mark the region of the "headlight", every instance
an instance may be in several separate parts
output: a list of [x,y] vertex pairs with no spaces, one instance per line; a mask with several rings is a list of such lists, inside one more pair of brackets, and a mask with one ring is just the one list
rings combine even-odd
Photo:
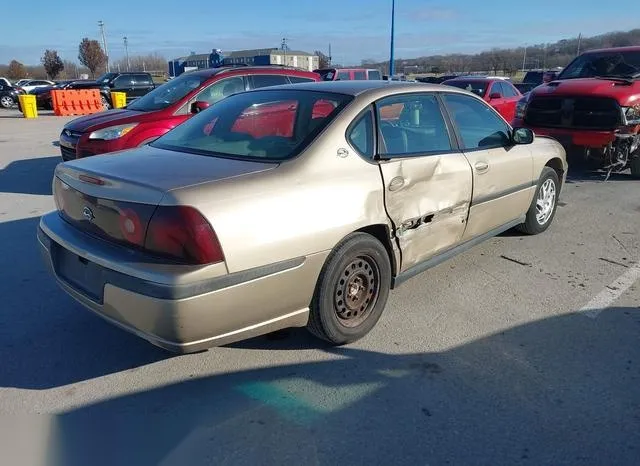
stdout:
[[640,104],[632,107],[622,107],[622,111],[624,116],[625,124],[630,125],[635,125],[640,124]]
[[129,124],[107,127],[93,132],[89,135],[89,139],[109,140],[113,140],[122,137],[128,133],[137,126],[137,123],[133,123]]

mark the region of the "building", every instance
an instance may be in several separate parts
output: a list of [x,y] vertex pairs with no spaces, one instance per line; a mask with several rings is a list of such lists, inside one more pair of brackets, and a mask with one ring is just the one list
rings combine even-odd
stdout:
[[168,62],[169,68],[169,75],[172,77],[178,76],[184,72],[196,69],[211,68],[228,65],[284,65],[311,71],[319,68],[319,57],[316,55],[300,51],[285,50],[277,48],[269,48],[265,49],[258,49],[224,52],[218,49],[214,49],[210,54],[196,54],[193,52],[188,56],[175,59]]

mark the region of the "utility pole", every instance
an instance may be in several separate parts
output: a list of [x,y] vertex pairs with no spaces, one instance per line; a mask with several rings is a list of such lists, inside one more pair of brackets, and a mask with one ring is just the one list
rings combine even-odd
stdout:
[[576,56],[580,55],[581,41],[581,34],[580,32],[578,39],[577,54]]
[[104,22],[102,21],[98,21],[98,24],[100,28],[102,37],[104,51],[106,56],[106,71],[109,72],[110,70],[109,60],[109,56],[107,46],[104,29]]
[[127,71],[130,71],[130,65],[128,49],[128,40],[126,36],[123,38],[124,42],[125,51],[127,66]]
[[524,54],[522,70],[523,71],[525,70],[526,62],[527,45],[525,43]]
[[286,43],[288,39],[283,37],[281,47],[284,52],[284,65],[287,66],[287,45]]
[[390,81],[395,73],[394,64],[394,34],[395,12],[395,0],[392,0],[391,26],[390,49],[390,55],[389,76]]
[[329,47],[328,52],[329,52],[328,61],[328,65],[330,65],[332,60],[331,45],[331,43],[329,43]]

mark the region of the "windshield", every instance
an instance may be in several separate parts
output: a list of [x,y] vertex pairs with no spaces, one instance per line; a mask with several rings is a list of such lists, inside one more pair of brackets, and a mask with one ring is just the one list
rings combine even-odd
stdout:
[[116,75],[116,73],[104,73],[96,79],[96,82],[101,83],[108,83],[112,77]]
[[450,80],[443,82],[443,85],[447,85],[457,87],[472,92],[480,97],[484,97],[486,93],[487,89],[488,83],[484,81],[477,81],[454,79],[456,80]]
[[631,51],[621,52],[612,51],[606,52],[587,53],[576,58],[564,69],[557,79],[569,79],[599,77],[610,77],[627,78],[636,77],[640,71],[640,51]]
[[210,76],[184,74],[159,86],[133,102],[127,106],[128,109],[146,112],[160,110],[165,108],[180,100],[192,91],[199,88]]
[[151,146],[177,151],[210,156],[218,156],[242,159],[282,161],[293,157],[310,144],[317,134],[332,121],[339,112],[352,100],[351,96],[313,91],[297,90],[261,90],[233,95],[222,100],[196,115],[152,143]]

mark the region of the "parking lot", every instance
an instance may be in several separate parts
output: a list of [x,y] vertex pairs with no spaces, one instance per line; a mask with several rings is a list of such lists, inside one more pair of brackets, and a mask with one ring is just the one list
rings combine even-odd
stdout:
[[570,172],[553,225],[544,234],[528,237],[510,231],[414,278],[393,292],[381,321],[365,339],[343,348],[328,348],[300,328],[184,356],[173,356],[96,318],[61,291],[46,270],[37,247],[36,228],[41,215],[52,210],[51,177],[60,155],[56,142],[62,125],[71,118],[41,113],[38,119],[24,120],[16,109],[0,112],[0,384],[0,413],[57,415],[54,442],[76,456],[59,464],[305,464],[555,464],[636,464],[640,453],[640,273],[640,182],[620,173],[607,180],[570,159]]

